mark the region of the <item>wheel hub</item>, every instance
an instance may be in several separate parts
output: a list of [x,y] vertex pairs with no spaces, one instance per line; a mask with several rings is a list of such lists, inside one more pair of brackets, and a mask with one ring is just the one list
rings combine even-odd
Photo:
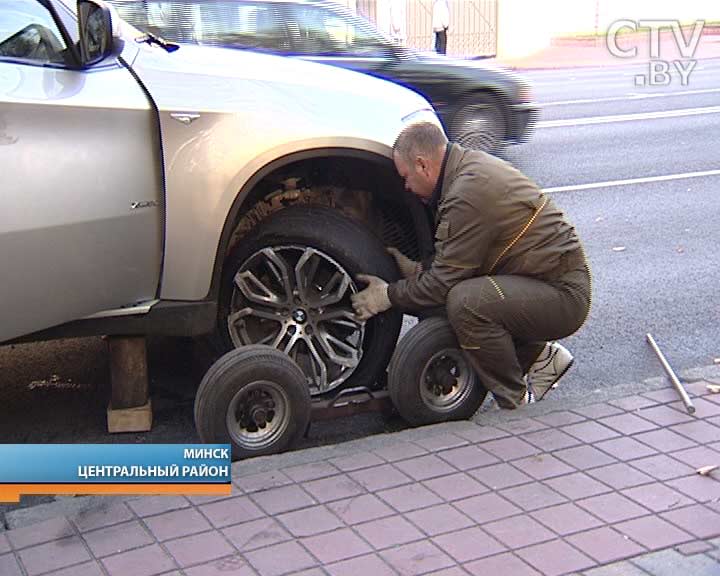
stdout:
[[304,324],[307,320],[307,314],[304,310],[300,309],[297,309],[292,312],[292,318],[296,323],[300,324]]

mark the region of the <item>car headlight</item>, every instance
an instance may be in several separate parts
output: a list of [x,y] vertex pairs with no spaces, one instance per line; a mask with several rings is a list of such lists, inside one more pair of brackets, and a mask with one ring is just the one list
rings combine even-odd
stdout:
[[432,123],[443,128],[435,112],[432,108],[424,108],[415,111],[403,117],[402,121],[406,126],[413,123],[428,122]]

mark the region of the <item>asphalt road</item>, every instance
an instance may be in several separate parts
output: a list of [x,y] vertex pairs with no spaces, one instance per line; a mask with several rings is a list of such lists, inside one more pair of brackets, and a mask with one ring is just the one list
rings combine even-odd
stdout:
[[[676,370],[707,365],[720,355],[718,323],[720,319],[718,238],[720,173],[720,60],[701,61],[685,87],[676,76],[668,87],[636,87],[633,76],[646,71],[638,66],[527,72],[543,110],[540,122],[529,143],[508,149],[504,157],[538,181],[567,213],[582,235],[593,270],[594,298],[590,319],[580,332],[566,341],[578,360],[555,395],[575,395],[602,387],[611,394],[614,387],[663,374],[645,341],[646,332],[652,333]],[[155,426],[149,434],[108,435],[105,423],[108,366],[104,340],[94,338],[0,348],[0,439],[4,442],[197,442],[192,419],[192,396],[202,374],[202,361],[193,362],[192,348],[185,343],[161,340],[148,343],[154,401]],[[304,446],[335,442],[401,427],[403,423],[369,415],[314,426]],[[39,501],[27,498],[22,505]]]

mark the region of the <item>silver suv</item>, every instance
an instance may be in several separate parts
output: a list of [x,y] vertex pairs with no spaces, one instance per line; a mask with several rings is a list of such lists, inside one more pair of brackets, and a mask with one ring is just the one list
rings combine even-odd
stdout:
[[402,320],[396,312],[359,324],[348,301],[360,271],[392,278],[398,272],[383,247],[389,244],[416,258],[429,250],[432,240],[424,209],[405,193],[391,165],[391,143],[407,123],[421,120],[438,121],[427,101],[407,89],[350,71],[268,55],[206,47],[174,45],[130,27],[102,2],[89,0],[1,0],[0,5],[0,198],[0,343],[100,334],[212,336],[223,350],[255,343],[269,344],[291,355],[303,370],[312,395],[324,395],[354,385],[373,385],[387,363]]

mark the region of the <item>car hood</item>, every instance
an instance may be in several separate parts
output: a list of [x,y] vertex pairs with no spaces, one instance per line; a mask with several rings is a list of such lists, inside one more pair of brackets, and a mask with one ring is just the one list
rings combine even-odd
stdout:
[[[386,108],[396,108],[402,115],[424,108],[431,108],[430,104],[418,94],[392,83],[336,67],[248,51],[203,46],[183,45],[175,52],[169,53],[159,47],[142,45],[132,67],[146,84],[160,107],[194,107],[228,110],[240,104],[245,105],[250,91],[257,89],[259,94],[269,89],[276,93],[285,91],[288,97],[309,105],[318,92],[324,93],[320,103],[324,106],[334,99],[347,111],[353,111],[352,102],[369,103]],[[168,82],[173,89],[167,90]]]

